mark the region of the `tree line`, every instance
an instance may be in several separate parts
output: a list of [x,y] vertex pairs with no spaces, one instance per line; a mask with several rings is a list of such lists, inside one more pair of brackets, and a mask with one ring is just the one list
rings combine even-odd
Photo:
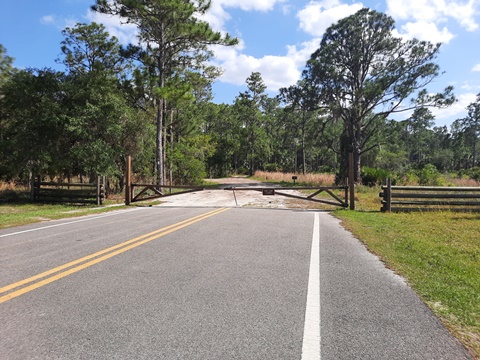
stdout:
[[[138,176],[160,184],[173,183],[180,184],[199,183],[203,178],[225,176],[235,173],[253,174],[256,170],[302,172],[335,172],[340,182],[346,176],[348,153],[354,153],[355,180],[370,179],[374,168],[400,173],[432,167],[440,171],[463,171],[478,166],[480,126],[480,95],[468,108],[468,116],[455,121],[450,128],[434,126],[433,107],[447,107],[456,101],[451,86],[438,93],[429,93],[427,87],[441,72],[435,61],[441,45],[415,40],[403,40],[393,35],[394,21],[388,15],[365,8],[329,27],[316,50],[306,64],[300,80],[294,85],[281,89],[276,97],[269,97],[261,73],[253,72],[246,80],[246,91],[240,93],[231,104],[214,104],[211,86],[222,70],[210,65],[211,45],[234,46],[239,40],[214,31],[196,16],[209,10],[210,1],[118,0],[97,0],[92,9],[102,13],[120,16],[138,27],[139,45],[122,46],[101,24],[79,24],[63,31],[64,39],[60,45],[61,55],[57,62],[65,67],[64,71],[49,69],[16,69],[5,47],[0,48],[0,180],[23,180],[31,173],[54,177],[107,175],[116,187],[122,188],[126,155],[134,157],[134,171]],[[390,120],[393,113],[409,114],[404,121]]]

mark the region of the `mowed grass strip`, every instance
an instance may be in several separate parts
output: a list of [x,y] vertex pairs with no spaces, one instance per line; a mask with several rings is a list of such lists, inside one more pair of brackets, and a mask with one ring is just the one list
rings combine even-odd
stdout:
[[29,224],[44,221],[82,216],[92,214],[102,213],[123,208],[123,206],[105,207],[98,207],[93,205],[79,206],[56,204],[39,204],[17,203],[10,204],[8,203],[0,204],[0,229]]
[[376,254],[385,262],[387,266],[405,278],[412,287],[454,335],[467,346],[477,359],[480,359],[480,214],[470,213],[437,212],[419,213],[381,213],[377,211],[341,211],[335,211],[335,215],[343,221],[343,225],[362,241],[370,251]]

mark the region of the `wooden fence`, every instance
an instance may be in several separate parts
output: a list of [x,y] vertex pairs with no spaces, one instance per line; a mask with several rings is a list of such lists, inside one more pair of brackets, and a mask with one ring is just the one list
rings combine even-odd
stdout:
[[382,191],[380,194],[382,205],[381,212],[394,212],[443,210],[456,211],[480,211],[480,187],[437,187],[415,186],[391,186],[391,179],[386,179],[386,186],[382,186]]
[[104,185],[105,181],[104,177],[98,176],[96,183],[71,183],[49,182],[42,182],[38,175],[33,182],[31,190],[31,198],[32,202],[59,203],[86,204],[91,204],[102,205],[105,196]]

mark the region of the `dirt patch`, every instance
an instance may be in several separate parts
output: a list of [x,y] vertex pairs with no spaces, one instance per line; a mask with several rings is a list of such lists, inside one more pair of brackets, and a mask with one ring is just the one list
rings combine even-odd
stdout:
[[[161,206],[207,207],[250,207],[273,208],[289,208],[290,199],[281,196],[271,195],[263,195],[261,191],[255,190],[225,190],[225,188],[244,187],[258,188],[269,187],[274,187],[274,185],[243,177],[227,177],[229,178],[212,179],[206,180],[219,186],[215,189],[205,189],[207,190],[163,198]],[[298,193],[295,191],[289,190],[289,192]]]

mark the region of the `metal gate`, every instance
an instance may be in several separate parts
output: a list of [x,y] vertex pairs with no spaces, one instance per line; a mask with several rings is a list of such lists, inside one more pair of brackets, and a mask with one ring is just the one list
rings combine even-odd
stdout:
[[[233,191],[236,200],[235,191],[257,191],[262,192],[263,195],[276,195],[319,203],[347,208],[348,208],[348,196],[349,186],[331,186],[329,187],[227,187],[223,189]],[[286,193],[289,190],[301,191],[303,192],[314,191],[310,194],[301,195]],[[317,198],[315,197],[324,192],[328,194],[331,200]],[[333,192],[338,190],[343,191],[344,195],[343,199]]]
[[[278,195],[291,198],[346,208],[350,207],[353,211],[355,207],[353,181],[346,181],[349,185],[340,186],[294,187],[240,187],[233,186],[223,187],[180,186],[131,183],[131,158],[128,157],[127,162],[126,185],[125,203],[128,205],[135,202],[149,200],[188,193],[206,190],[232,191],[234,195],[236,203],[238,207],[235,191],[255,191],[262,192],[263,195]],[[323,193],[327,194],[328,199],[317,197]],[[285,192],[286,191],[293,190],[299,192],[294,194]],[[134,194],[136,189],[140,189],[138,193]],[[342,195],[334,194],[341,191]]]
[[[187,186],[172,186],[166,185],[162,186],[149,184],[141,184],[131,183],[126,196],[126,205],[137,202],[161,198],[183,194],[207,190],[212,191],[230,191],[233,193],[236,205],[238,206],[237,200],[235,192],[244,191],[256,191],[268,196],[281,196],[335,206],[344,208],[348,208],[349,204],[348,199],[349,186],[313,187],[237,187],[233,186],[225,187],[209,187]],[[318,198],[322,193],[326,194],[328,198]],[[286,192],[294,190],[296,193]],[[340,191],[342,195],[337,194]]]

